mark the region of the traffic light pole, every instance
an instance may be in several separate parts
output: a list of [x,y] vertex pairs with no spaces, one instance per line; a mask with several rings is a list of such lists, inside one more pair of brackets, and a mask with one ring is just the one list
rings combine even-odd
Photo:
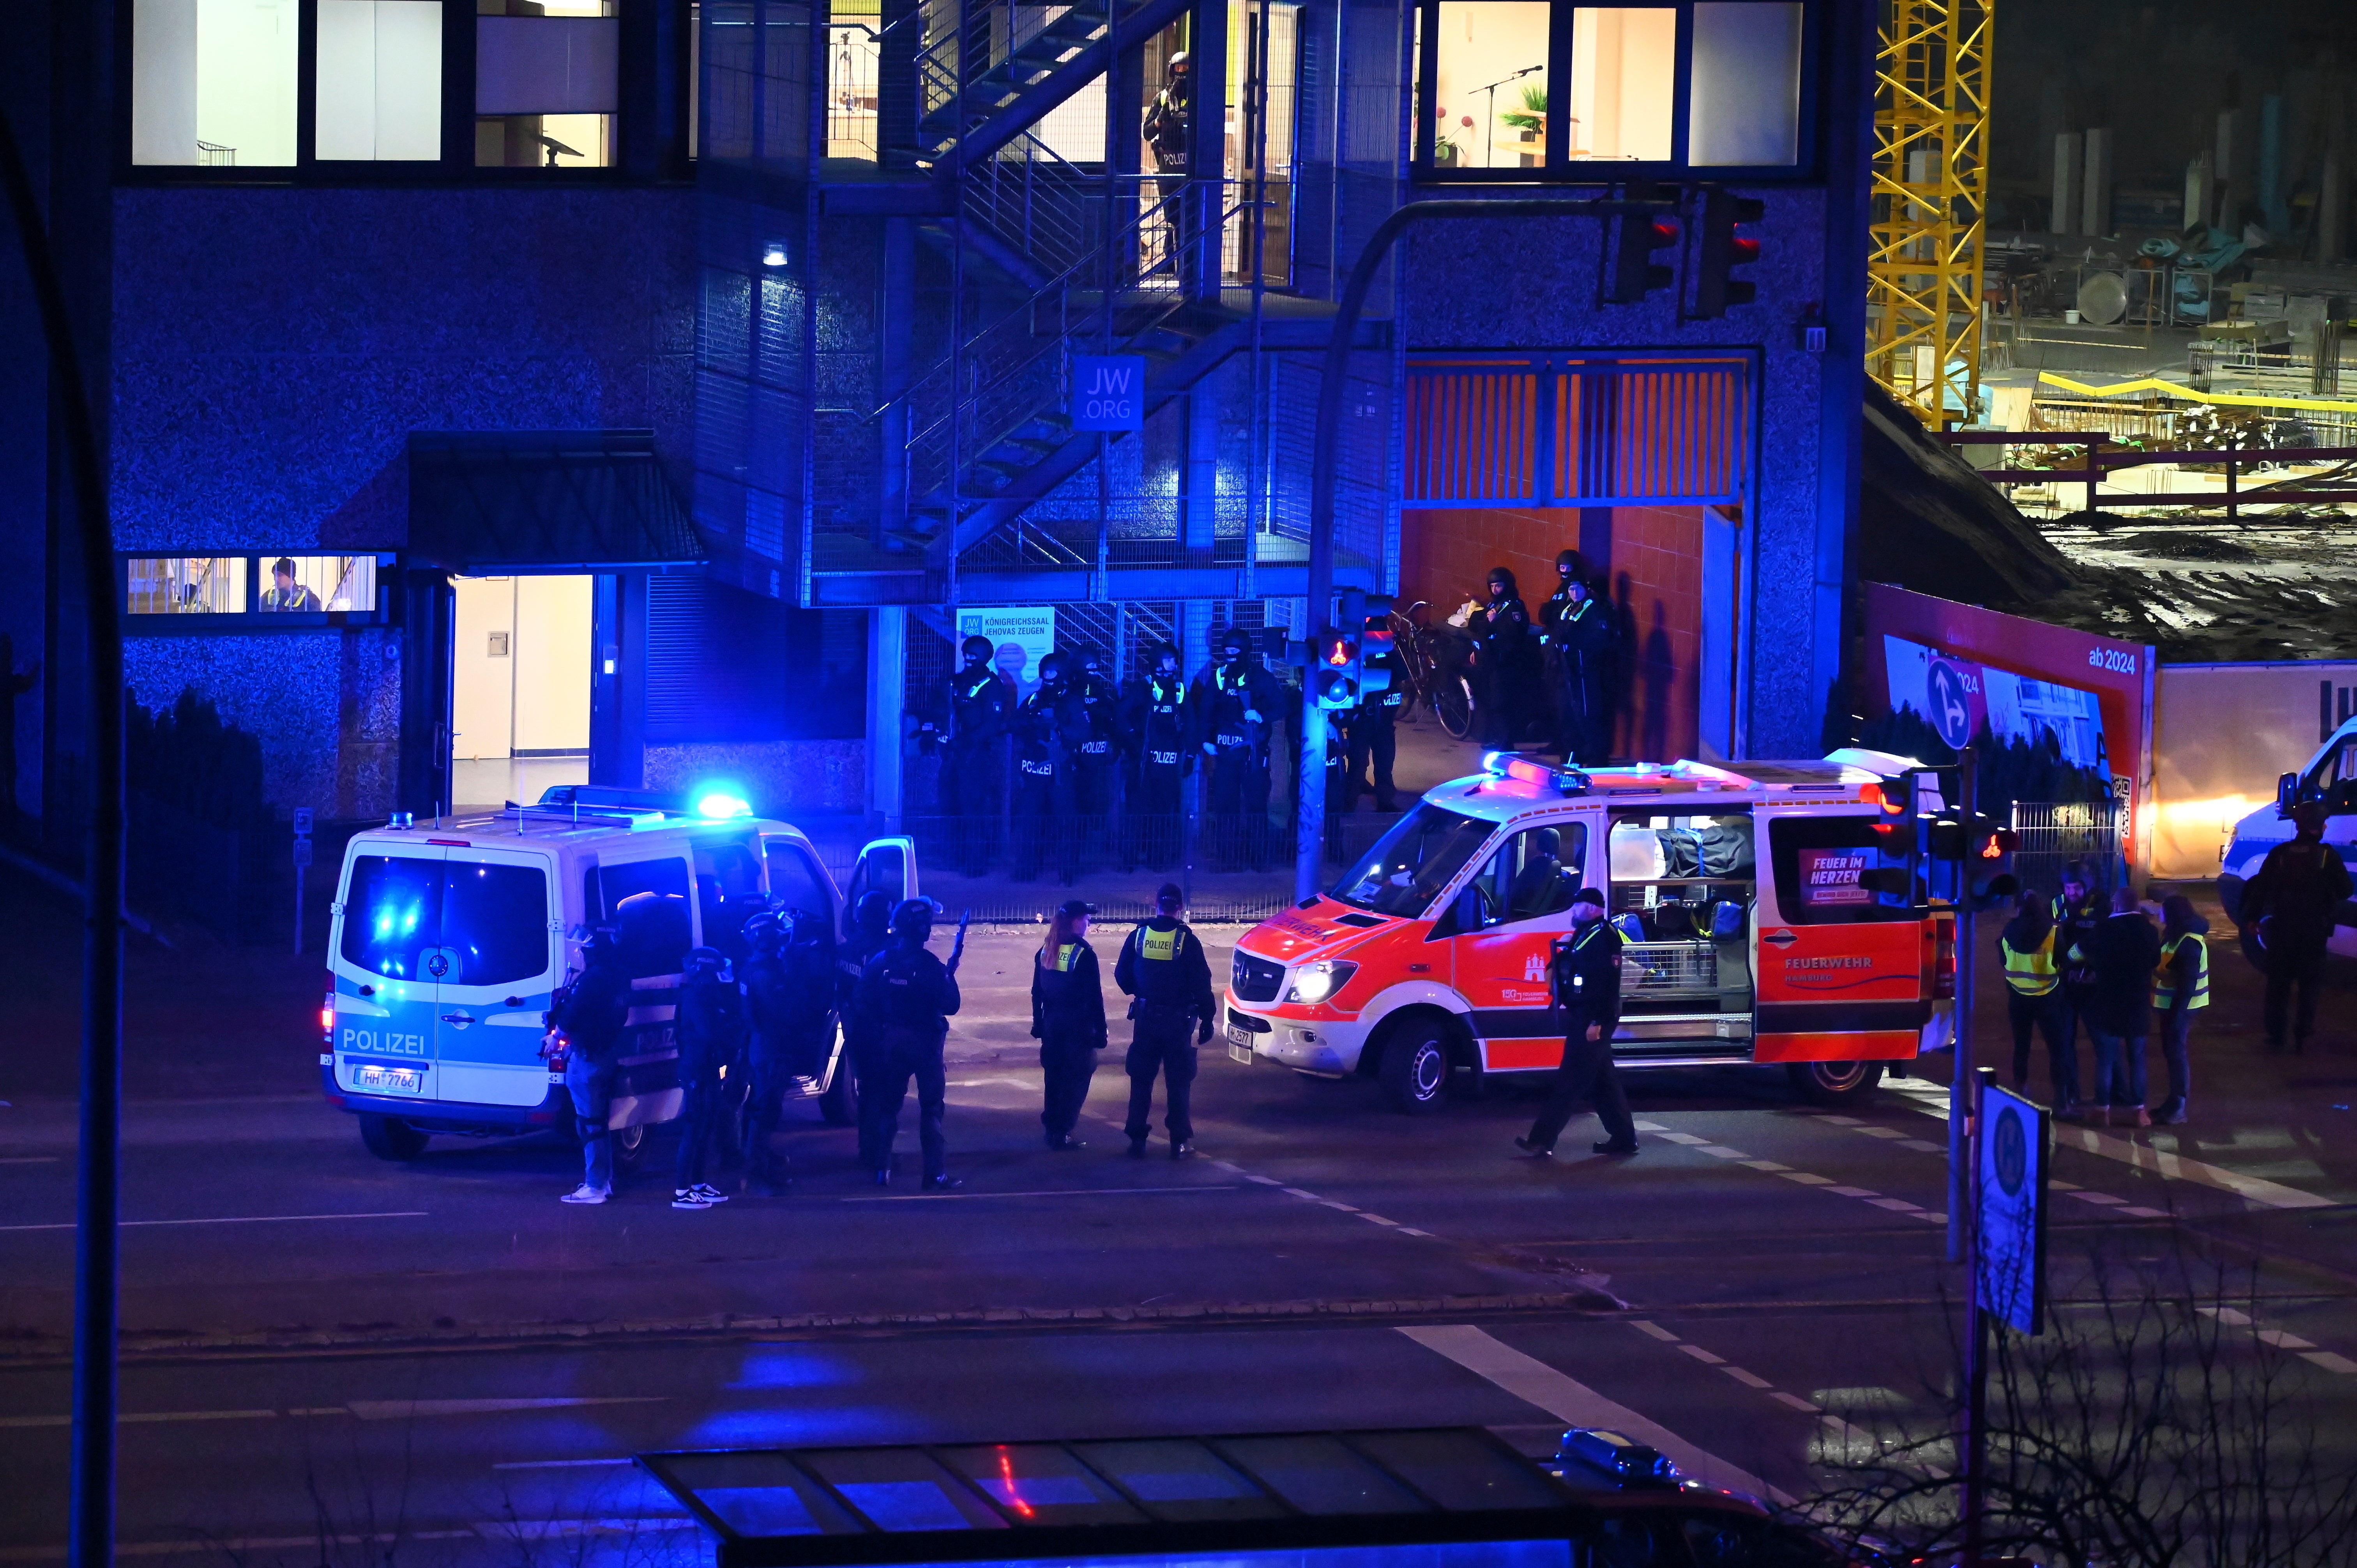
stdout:
[[[1958,862],[1954,886],[1955,960],[1952,1075],[1950,1099],[1947,1247],[1950,1262],[1964,1262],[1969,1256],[1973,1143],[1970,1136],[1976,1107],[1973,1024],[1976,996],[1976,949],[1974,903],[1969,860]],[[1963,823],[1975,823],[1976,808],[1976,748],[1967,746],[1959,756],[1959,799],[1954,807]]]
[[[1315,428],[1306,610],[1313,640],[1330,618],[1334,585],[1334,539],[1340,422],[1351,349],[1374,274],[1401,232],[1413,223],[1429,219],[1493,219],[1539,217],[1605,218],[1633,215],[1652,216],[1674,209],[1674,203],[1533,198],[1494,199],[1458,199],[1406,203],[1391,213],[1368,239],[1340,295],[1325,360]],[[1302,710],[1298,725],[1300,766],[1297,815],[1296,898],[1313,897],[1323,880],[1326,753],[1330,735],[1327,713],[1318,703],[1314,680],[1305,680]]]

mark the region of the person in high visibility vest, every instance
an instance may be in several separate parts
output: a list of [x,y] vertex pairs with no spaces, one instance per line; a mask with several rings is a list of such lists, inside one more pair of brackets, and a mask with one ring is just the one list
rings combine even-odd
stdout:
[[2045,1036],[2052,1096],[2058,1114],[2076,1112],[2079,1103],[2076,1054],[2055,950],[2059,929],[2049,902],[2035,889],[2024,888],[2018,898],[2016,914],[2000,933],[1999,944],[2007,983],[2007,1014],[2013,1035],[2013,1081],[2018,1090],[2029,1085],[2030,1047],[2033,1028]]
[[2209,957],[2204,939],[2211,927],[2186,895],[2174,893],[2162,901],[2164,919],[2160,962],[2153,980],[2152,1004],[2158,1017],[2162,1050],[2169,1079],[2169,1096],[2152,1115],[2158,1124],[2179,1124],[2187,1121],[2190,1094],[2190,1033],[2196,1011],[2207,1007],[2210,1001]]

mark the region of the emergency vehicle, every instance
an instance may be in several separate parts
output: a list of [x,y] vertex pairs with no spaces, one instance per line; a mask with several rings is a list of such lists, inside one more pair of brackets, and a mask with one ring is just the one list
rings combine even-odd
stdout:
[[[328,1101],[356,1116],[365,1146],[386,1160],[414,1159],[433,1134],[505,1135],[575,1125],[564,1082],[562,1044],[547,1020],[555,993],[582,969],[581,947],[599,925],[614,926],[634,992],[610,1113],[618,1161],[636,1161],[649,1126],[676,1118],[681,1105],[672,1021],[687,951],[705,944],[741,956],[743,922],[759,908],[796,909],[821,917],[844,939],[852,903],[872,887],[897,900],[918,892],[912,841],[889,837],[866,845],[845,888],[839,888],[806,835],[787,822],[755,818],[745,802],[721,790],[698,791],[694,800],[588,786],[557,786],[533,805],[420,824],[405,812],[349,842],[333,904],[320,1069]],[[836,1125],[855,1121],[854,1087],[836,1042],[821,1074],[797,1086]]]
[[[2342,723],[2320,746],[2300,771],[2281,776],[2276,801],[2253,811],[2236,822],[2222,853],[2217,891],[2226,913],[2240,924],[2243,887],[2260,869],[2269,850],[2295,836],[2294,812],[2300,805],[2321,802],[2330,813],[2323,837],[2345,860],[2357,859],[2357,717]],[[2329,946],[2333,953],[2357,957],[2357,899],[2343,903]],[[2245,935],[2244,950],[2256,961],[2257,952]]]
[[1551,1072],[1560,1062],[1564,1039],[1551,1005],[1549,961],[1580,886],[1598,886],[1626,942],[1615,1062],[1624,1069],[1751,1063],[1784,1065],[1803,1095],[1818,1103],[1849,1103],[1871,1093],[1887,1066],[1951,1044],[1954,983],[1953,910],[1924,897],[1917,865],[1920,836],[1884,786],[1921,768],[1906,757],[1846,748],[1822,761],[1644,764],[1577,771],[1493,752],[1480,773],[1436,787],[1328,890],[1254,928],[1236,945],[1222,1020],[1232,1056],[1320,1076],[1372,1075],[1399,1110],[1421,1112],[1492,1074]]

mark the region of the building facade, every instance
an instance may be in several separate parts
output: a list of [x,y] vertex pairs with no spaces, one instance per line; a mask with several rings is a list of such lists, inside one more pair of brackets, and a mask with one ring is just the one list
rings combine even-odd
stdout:
[[[1164,639],[1195,669],[1221,627],[1309,628],[1328,615],[1305,604],[1314,420],[1336,295],[1373,231],[1405,203],[1442,197],[1652,199],[1665,243],[1631,238],[1639,214],[1455,218],[1412,224],[1382,270],[1351,349],[1338,471],[1336,581],[1454,608],[1501,564],[1544,598],[1557,549],[1578,548],[1607,589],[1626,646],[1620,748],[1631,755],[1806,753],[1835,674],[1856,465],[1872,17],[1856,0],[1692,0],[1633,8],[1524,0],[1092,0],[1067,7],[940,0],[479,0],[473,15],[439,0],[121,0],[48,11],[48,45],[0,77],[46,199],[104,424],[131,691],[151,709],[194,690],[261,740],[269,800],[343,819],[500,801],[571,779],[661,789],[725,772],[769,808],[903,817],[931,809],[918,723],[935,710],[961,626],[1028,625],[1130,672]],[[0,305],[9,355],[3,629],[13,641],[15,804],[67,843],[82,768],[70,517],[37,322],[21,302]],[[1712,190],[1758,199],[1727,273],[1758,295],[1710,308]]]

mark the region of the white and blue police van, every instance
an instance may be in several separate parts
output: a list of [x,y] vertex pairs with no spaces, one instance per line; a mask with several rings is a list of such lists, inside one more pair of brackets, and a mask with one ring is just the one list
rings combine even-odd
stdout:
[[[2238,820],[2222,854],[2217,889],[2224,911],[2240,925],[2244,887],[2260,870],[2269,851],[2295,836],[2294,814],[2300,806],[2320,802],[2330,813],[2323,837],[2346,860],[2357,860],[2357,718],[2349,719],[2333,731],[2299,771],[2280,776],[2276,800]],[[2357,899],[2342,904],[2330,942],[2331,952],[2357,958]]]
[[[643,1151],[646,1129],[680,1114],[673,1017],[686,952],[699,944],[741,953],[743,921],[764,908],[815,915],[842,940],[856,899],[873,888],[897,901],[919,892],[912,841],[890,837],[867,843],[841,888],[804,832],[784,822],[758,818],[737,793],[711,788],[684,798],[589,786],[554,786],[535,804],[420,824],[405,812],[350,840],[333,908],[320,1069],[328,1101],[356,1116],[365,1146],[386,1160],[414,1159],[434,1133],[495,1136],[573,1128],[559,1037],[548,1024],[554,995],[583,968],[582,948],[597,926],[614,927],[634,992],[610,1110],[619,1159],[630,1163]],[[797,1085],[835,1125],[855,1120],[854,1087],[835,1040],[821,1074]]]

